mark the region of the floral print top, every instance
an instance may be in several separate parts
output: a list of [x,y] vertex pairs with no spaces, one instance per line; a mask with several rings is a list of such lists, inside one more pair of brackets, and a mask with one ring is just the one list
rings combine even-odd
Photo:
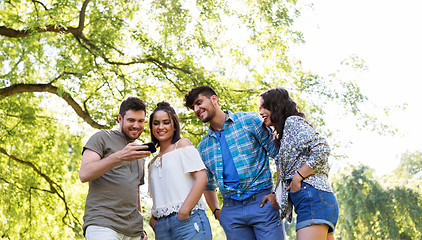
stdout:
[[328,159],[330,153],[330,149],[325,138],[321,136],[307,120],[298,116],[289,116],[286,120],[280,147],[277,157],[275,159],[277,166],[280,170],[280,177],[285,181],[293,178],[293,175],[300,169],[303,164],[306,164],[312,168],[314,172],[303,180],[317,189],[329,192],[333,192],[332,188],[328,181],[328,174],[329,170]]

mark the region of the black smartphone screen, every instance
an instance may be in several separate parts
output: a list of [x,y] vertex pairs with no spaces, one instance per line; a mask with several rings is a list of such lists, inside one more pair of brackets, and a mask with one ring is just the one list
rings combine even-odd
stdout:
[[151,143],[145,143],[141,145],[146,145],[149,147],[146,149],[142,149],[138,151],[150,151],[152,153],[156,152],[156,148],[154,143],[150,142]]

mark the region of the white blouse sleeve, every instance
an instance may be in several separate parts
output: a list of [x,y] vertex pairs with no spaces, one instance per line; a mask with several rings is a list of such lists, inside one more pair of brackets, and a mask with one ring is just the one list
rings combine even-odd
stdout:
[[198,171],[206,168],[202,160],[198,151],[194,146],[190,145],[191,146],[187,146],[180,149],[182,159],[181,159],[183,171],[186,173]]

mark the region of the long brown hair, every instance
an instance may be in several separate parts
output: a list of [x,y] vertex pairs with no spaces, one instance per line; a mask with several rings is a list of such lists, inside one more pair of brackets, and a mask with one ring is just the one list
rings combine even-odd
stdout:
[[283,133],[285,122],[288,117],[293,116],[299,116],[305,118],[305,114],[301,112],[299,107],[297,105],[289,95],[288,91],[283,88],[274,88],[268,90],[264,92],[259,95],[263,100],[262,107],[269,110],[271,113],[270,119],[274,126],[277,133],[278,144],[280,143]]

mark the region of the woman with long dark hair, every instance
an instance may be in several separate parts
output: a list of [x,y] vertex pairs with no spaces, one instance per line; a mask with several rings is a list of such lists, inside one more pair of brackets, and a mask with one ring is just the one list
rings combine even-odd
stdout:
[[282,212],[288,220],[291,220],[291,211],[289,211],[293,204],[297,217],[296,229],[297,233],[297,239],[318,239],[322,240],[329,239],[334,239],[334,230],[338,219],[339,211],[338,204],[328,179],[328,173],[329,169],[328,160],[330,149],[325,139],[315,129],[310,122],[305,119],[305,114],[300,111],[297,105],[289,95],[288,91],[282,88],[275,88],[266,91],[260,94],[258,106],[259,112],[263,119],[263,124],[273,128],[276,132],[276,137],[280,146],[279,152],[275,160],[278,167],[278,178],[281,180],[280,185],[284,185],[287,187],[276,193],[277,200],[281,202],[280,207]]
[[165,102],[159,102],[151,115],[149,123],[152,141],[159,149],[159,153],[153,158],[149,164],[149,192],[153,200],[152,214],[150,224],[154,231],[156,239],[189,239],[212,240],[211,230],[208,218],[205,213],[206,207],[202,194],[208,181],[207,175],[205,171],[205,167],[197,150],[188,139],[180,137],[180,125],[178,117],[176,113],[169,103]]

